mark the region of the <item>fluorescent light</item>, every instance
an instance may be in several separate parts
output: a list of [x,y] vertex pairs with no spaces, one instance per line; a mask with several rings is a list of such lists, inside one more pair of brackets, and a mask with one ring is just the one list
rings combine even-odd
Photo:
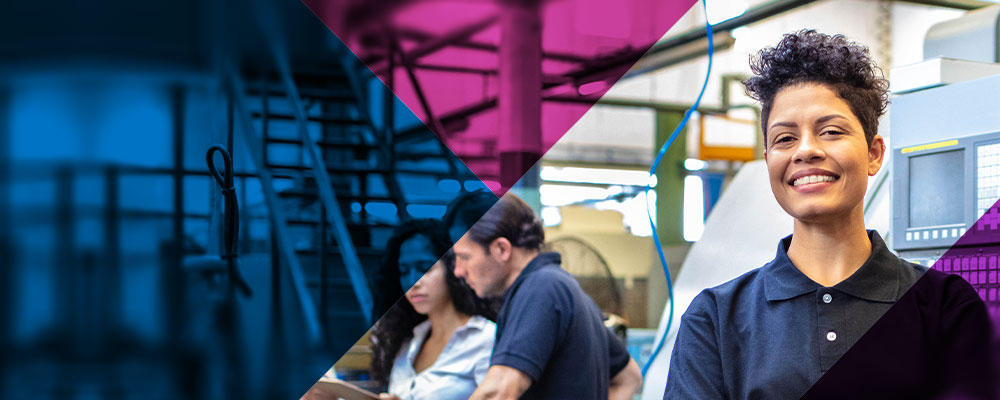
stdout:
[[742,15],[747,9],[747,2],[744,0],[707,0],[706,5],[707,18],[710,24],[714,25]]
[[451,179],[443,179],[438,182],[438,187],[441,191],[449,193],[455,193],[461,191],[461,184],[457,180]]
[[[625,217],[625,222],[633,235],[647,237],[652,235],[652,227],[649,222],[650,216],[655,222],[656,218],[656,192],[652,190],[646,193],[640,193],[632,199],[626,201],[625,204],[628,208]],[[647,193],[649,197],[647,210]]]
[[737,28],[736,28],[731,31],[731,36],[737,40],[744,39],[748,38],[751,33],[749,26],[742,26]]
[[702,160],[694,159],[690,158],[685,160],[684,165],[685,169],[692,171],[697,171],[704,170],[707,166],[707,162]]
[[541,215],[543,222],[544,226],[555,226],[561,224],[561,215],[560,211],[558,207],[542,207],[541,211]]
[[605,188],[585,186],[555,185],[549,184],[544,184],[539,187],[540,199],[543,206],[564,206],[588,200],[601,200],[607,198],[607,191]]
[[502,186],[500,182],[496,181],[488,180],[483,181],[483,182],[487,187],[489,189],[495,193],[496,192],[500,190]]
[[479,190],[485,190],[490,189],[488,185],[482,181],[478,180],[468,180],[463,183],[466,191],[473,192]]
[[608,82],[604,81],[594,81],[596,82],[591,82],[579,86],[578,91],[579,94],[584,96],[589,95],[600,92],[607,89],[609,86]]
[[380,217],[393,218],[397,213],[397,209],[395,205],[391,203],[383,202],[369,202],[365,204],[364,209],[370,214]]
[[444,214],[446,210],[446,207],[442,205],[416,204],[410,204],[406,206],[406,208],[408,214],[415,218],[441,218]]
[[651,187],[655,187],[656,183],[655,176],[651,178],[647,171],[618,169],[567,167],[543,166],[540,171],[541,180],[553,182],[582,183],[617,185],[644,186],[649,182]]
[[[652,235],[652,229],[649,223],[649,217],[646,210],[646,195],[642,192],[638,192],[632,197],[626,198],[622,201],[610,200],[601,201],[594,204],[594,208],[600,210],[613,210],[621,213],[623,217],[623,222],[626,228],[628,228],[631,234],[637,236],[647,237]],[[650,190],[650,212],[655,220],[655,191]]]
[[683,206],[683,236],[686,241],[693,242],[697,241],[701,237],[704,230],[704,199],[703,182],[701,177],[696,175],[688,175],[684,181]]

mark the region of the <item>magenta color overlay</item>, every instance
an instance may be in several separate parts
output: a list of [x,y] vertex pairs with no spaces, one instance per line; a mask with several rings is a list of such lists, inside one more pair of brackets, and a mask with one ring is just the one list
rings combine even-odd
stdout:
[[[539,157],[564,135],[569,129],[681,16],[693,6],[696,0],[665,1],[659,0],[555,0],[541,2],[542,53],[569,55],[577,57],[546,57],[541,66],[548,88],[543,91],[542,97],[569,96],[581,101],[573,103],[545,101],[542,107],[541,130],[541,148],[536,150]],[[364,7],[365,3],[346,0],[302,0],[306,5],[388,85],[390,81],[384,56],[389,29],[399,33],[394,40],[404,51],[409,52],[431,39],[503,12],[501,1],[387,1]],[[498,147],[500,123],[497,106],[457,121],[445,121],[446,134],[435,132],[465,163],[500,196],[507,190],[496,184],[501,174]],[[435,118],[441,119],[458,111],[497,97],[500,86],[497,74],[416,69],[415,74]],[[498,52],[466,47],[446,46],[414,61],[418,64],[458,66],[480,70],[498,70]],[[426,124],[433,129],[404,68],[395,68],[391,86],[398,97]],[[500,23],[495,23],[463,40],[482,44],[500,46]],[[606,61],[613,57],[623,60],[599,75],[579,78],[578,72],[597,62]],[[422,38],[413,32],[427,34]]]

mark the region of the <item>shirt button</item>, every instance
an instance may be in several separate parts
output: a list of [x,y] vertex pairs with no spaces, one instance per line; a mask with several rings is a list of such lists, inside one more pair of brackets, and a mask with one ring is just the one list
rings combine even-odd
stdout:
[[833,331],[831,331],[827,333],[826,338],[828,341],[832,342],[836,340],[837,336],[837,334]]
[[822,296],[822,301],[827,304],[832,302],[832,295],[828,293],[827,293]]

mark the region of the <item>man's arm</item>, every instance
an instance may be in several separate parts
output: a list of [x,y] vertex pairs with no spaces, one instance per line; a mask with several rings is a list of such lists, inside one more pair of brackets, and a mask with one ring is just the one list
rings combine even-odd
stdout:
[[629,359],[628,365],[611,379],[609,383],[609,400],[627,400],[632,398],[642,385],[642,377],[640,369],[638,365],[633,359]]
[[524,373],[516,369],[510,367],[499,365],[495,365],[490,367],[483,381],[477,388],[470,398],[470,400],[484,400],[515,399],[519,398],[530,386],[532,382],[531,378]]

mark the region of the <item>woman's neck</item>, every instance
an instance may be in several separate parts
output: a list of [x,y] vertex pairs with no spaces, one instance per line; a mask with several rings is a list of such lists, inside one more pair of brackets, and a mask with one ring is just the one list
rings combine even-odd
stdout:
[[792,240],[787,253],[794,264],[802,273],[820,285],[828,287],[833,286],[846,279],[859,269],[869,257],[871,253],[871,243],[864,225],[863,211],[859,208],[846,217],[833,218],[820,222],[814,222],[795,220]]
[[470,317],[457,311],[451,302],[450,302],[427,314],[430,322],[430,334],[425,338],[413,363],[414,370],[419,373],[435,364],[449,341],[456,330],[467,322]]
[[450,302],[436,310],[431,311],[428,315],[428,319],[431,325],[431,338],[447,341],[456,329],[466,324],[470,318],[470,316],[459,312]]

